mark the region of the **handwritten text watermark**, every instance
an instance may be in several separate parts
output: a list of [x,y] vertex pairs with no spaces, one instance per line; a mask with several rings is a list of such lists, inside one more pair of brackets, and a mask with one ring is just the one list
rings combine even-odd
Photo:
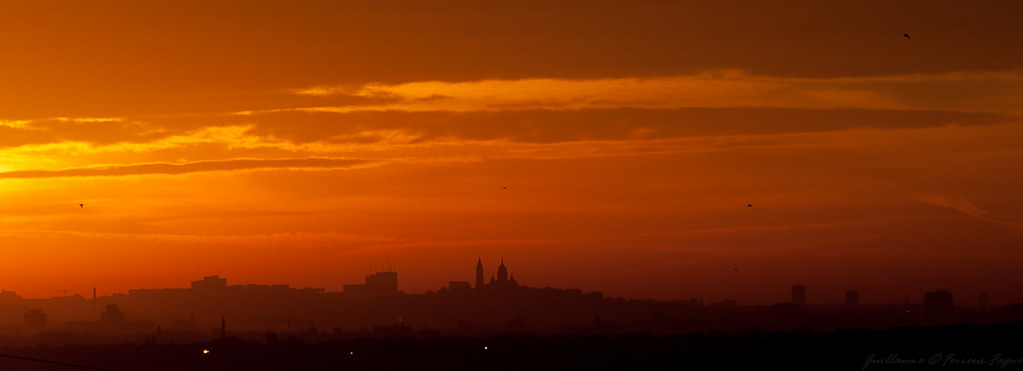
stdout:
[[977,367],[979,366],[1002,369],[1008,367],[1023,368],[1023,358],[1013,358],[1004,356],[1001,354],[995,354],[988,357],[964,356],[958,356],[953,353],[935,353],[927,356],[911,357],[902,356],[896,353],[884,354],[880,354],[872,353],[866,357],[862,369],[875,368],[894,366],[923,366],[946,367]]

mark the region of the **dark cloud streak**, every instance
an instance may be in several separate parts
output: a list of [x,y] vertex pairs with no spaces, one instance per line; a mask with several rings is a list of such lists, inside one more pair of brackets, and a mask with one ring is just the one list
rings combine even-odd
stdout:
[[957,124],[967,126],[1012,123],[1013,118],[999,114],[944,111],[843,109],[743,108],[696,108],[662,109],[619,108],[614,109],[556,110],[535,110],[484,112],[434,112],[370,111],[343,113],[289,111],[259,114],[251,117],[253,125],[248,134],[286,139],[299,143],[327,140],[342,143],[366,143],[372,138],[363,133],[379,130],[399,130],[418,137],[415,142],[426,142],[446,139],[495,140],[505,139],[518,142],[548,143],[587,140],[663,139],[686,137],[733,135],[760,135],[811,132],[825,132],[858,128],[905,129],[934,127]]
[[[210,111],[237,108],[237,101],[259,101],[248,92],[265,94],[309,86],[420,81],[468,81],[485,79],[642,77],[687,75],[706,70],[739,69],[754,75],[810,77],[866,76],[1019,69],[1023,63],[1023,33],[1023,22],[1017,22],[1023,3],[1016,1],[993,1],[974,4],[955,1],[830,2],[810,1],[776,2],[750,1],[685,2],[665,1],[563,1],[469,2],[463,1],[399,2],[285,1],[250,2],[182,0],[109,4],[85,1],[57,6],[43,2],[17,2],[0,4],[0,43],[5,47],[0,63],[0,94],[5,100],[0,117],[22,117],[44,111],[62,110],[64,116]],[[901,36],[908,30],[916,37],[910,43]]]

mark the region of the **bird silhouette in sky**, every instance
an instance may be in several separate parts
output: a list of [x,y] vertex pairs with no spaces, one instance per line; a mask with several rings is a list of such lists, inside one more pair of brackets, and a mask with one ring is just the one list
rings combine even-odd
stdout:
[[747,207],[750,208],[752,207],[752,204],[748,204]]
[[502,190],[507,190],[507,188],[508,187],[504,186],[503,185]]
[[84,204],[80,204],[82,203],[79,204],[80,208],[84,208]]
[[911,38],[909,34],[908,33],[904,33],[903,36],[908,39],[911,40]]

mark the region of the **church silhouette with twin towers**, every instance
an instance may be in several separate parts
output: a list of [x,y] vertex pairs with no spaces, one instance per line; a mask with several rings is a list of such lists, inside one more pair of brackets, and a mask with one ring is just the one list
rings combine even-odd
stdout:
[[502,258],[496,276],[492,274],[489,283],[485,285],[484,282],[484,270],[481,258],[478,258],[476,269],[475,289],[479,289],[485,286],[494,286],[498,287],[515,286],[519,286],[513,275],[510,276]]

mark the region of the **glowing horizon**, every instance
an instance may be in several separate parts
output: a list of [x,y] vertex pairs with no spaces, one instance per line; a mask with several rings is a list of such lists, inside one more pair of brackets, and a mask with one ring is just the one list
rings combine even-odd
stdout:
[[841,302],[846,288],[860,290],[863,304],[900,302],[936,288],[948,288],[965,304],[986,290],[993,305],[1023,301],[1023,289],[1013,283],[1023,244],[1023,144],[1023,52],[1008,46],[1023,43],[1018,3],[897,2],[889,5],[733,2],[584,2],[509,4],[359,4],[331,1],[246,3],[182,1],[99,6],[91,3],[53,7],[38,3],[3,4],[0,19],[12,32],[0,33],[5,49],[0,51],[0,166],[0,286],[26,297],[50,297],[65,289],[106,295],[134,288],[181,287],[202,276],[218,274],[236,283],[281,283],[339,291],[343,282],[360,282],[370,266],[388,257],[400,267],[399,289],[413,294],[437,289],[451,280],[470,280],[478,256],[490,272],[502,256],[523,285],[574,288],[633,298],[736,300],[745,305],[785,301],[792,283],[805,284],[811,303]]

